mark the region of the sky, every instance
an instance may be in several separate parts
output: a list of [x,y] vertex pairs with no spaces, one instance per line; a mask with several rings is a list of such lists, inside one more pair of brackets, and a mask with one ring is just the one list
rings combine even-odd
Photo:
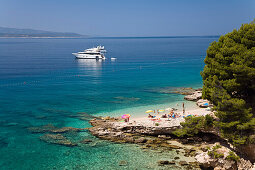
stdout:
[[242,23],[250,23],[255,17],[255,0],[0,0],[0,26],[4,27],[19,28],[26,28],[60,32],[73,32],[93,36],[186,36],[219,35],[224,34],[240,27]]

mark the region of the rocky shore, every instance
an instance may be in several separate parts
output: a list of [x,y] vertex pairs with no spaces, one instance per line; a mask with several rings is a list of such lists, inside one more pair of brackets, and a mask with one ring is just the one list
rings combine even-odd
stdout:
[[171,165],[177,165],[182,166],[188,169],[223,169],[230,170],[234,169],[243,170],[253,170],[255,167],[250,161],[244,159],[237,156],[236,153],[227,147],[227,142],[219,138],[213,134],[200,134],[197,136],[186,138],[177,138],[176,136],[172,135],[172,131],[179,127],[146,127],[139,125],[131,125],[127,123],[122,123],[122,125],[119,124],[120,118],[105,117],[105,118],[91,120],[90,122],[93,127],[88,129],[91,133],[93,135],[102,139],[107,140],[114,142],[121,143],[132,143],[140,145],[142,149],[150,149],[167,151],[174,150],[178,152],[184,152],[184,155],[188,158],[194,158],[194,161],[187,161],[181,160],[177,158],[173,160],[159,160],[158,163],[159,166]]

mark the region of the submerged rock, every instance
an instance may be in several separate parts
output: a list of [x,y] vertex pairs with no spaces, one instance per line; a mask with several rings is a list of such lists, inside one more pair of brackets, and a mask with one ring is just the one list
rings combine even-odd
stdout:
[[119,100],[117,102],[127,103],[128,102],[132,102],[140,100],[140,98],[132,97],[116,96],[118,97],[115,97],[113,98]]
[[178,163],[182,166],[189,165],[186,161],[181,161]]
[[122,160],[119,162],[119,166],[127,166],[128,164],[128,162],[124,160]]
[[26,128],[32,133],[44,133],[56,128],[55,126],[51,124],[48,124],[46,125],[34,127],[32,127]]
[[86,129],[81,128],[83,129],[79,128],[67,127],[64,127],[60,128],[50,129],[49,132],[56,133],[60,133],[73,132],[77,132],[85,130]]
[[87,144],[87,143],[91,143],[93,141],[89,139],[85,139],[81,141],[80,142],[80,143]]
[[191,95],[195,90],[196,92],[196,90],[190,87],[182,87],[178,88],[174,87],[162,87],[160,88],[152,88],[146,89],[143,91],[154,93],[172,94],[174,93],[178,94],[187,95]]
[[158,163],[158,166],[170,165],[174,165],[175,163],[175,161],[161,160],[160,160],[156,163]]
[[42,136],[41,135],[40,139],[45,142],[49,143],[62,145],[71,147],[76,146],[78,145],[75,143],[73,143],[68,139],[62,135],[60,134],[46,134]]
[[48,132],[53,133],[59,133],[74,132],[78,132],[86,130],[86,128],[80,128],[66,127],[58,128],[51,124],[47,124],[49,125],[45,125],[36,127],[32,127],[26,128],[32,133],[44,133]]

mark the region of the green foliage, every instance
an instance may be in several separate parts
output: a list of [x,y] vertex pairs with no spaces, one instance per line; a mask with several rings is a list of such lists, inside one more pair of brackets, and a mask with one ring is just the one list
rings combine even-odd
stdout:
[[224,154],[221,154],[217,152],[217,148],[218,149],[222,147],[220,145],[216,145],[212,148],[213,149],[208,151],[208,155],[214,158],[214,159],[223,158],[224,156]]
[[220,37],[218,41],[211,44],[207,51],[207,55],[205,59],[205,66],[203,72],[201,73],[203,80],[203,97],[211,101],[215,105],[216,115],[220,120],[217,124],[223,135],[235,144],[245,144],[248,138],[247,136],[254,133],[255,125],[255,120],[254,116],[255,112],[255,23],[241,25],[243,26],[239,29]]
[[155,126],[159,126],[159,123],[155,123]]
[[216,144],[218,145],[216,145],[211,149],[215,150],[221,148],[223,146]]
[[208,151],[208,155],[214,158],[214,159],[223,158],[224,156],[224,154],[220,154],[216,152],[218,151]]
[[202,130],[205,130],[211,128],[213,125],[213,118],[211,116],[207,115],[206,117],[202,116],[196,117],[186,117],[184,122],[181,123],[182,127],[182,129],[177,129],[177,130],[173,132],[173,134],[179,137],[189,136],[193,136],[197,134]]
[[213,125],[213,117],[209,116],[211,115],[206,115],[205,118],[205,125],[209,127],[212,127]]
[[228,160],[238,162],[240,159],[241,158],[234,153],[235,152],[230,151],[228,156],[225,158]]

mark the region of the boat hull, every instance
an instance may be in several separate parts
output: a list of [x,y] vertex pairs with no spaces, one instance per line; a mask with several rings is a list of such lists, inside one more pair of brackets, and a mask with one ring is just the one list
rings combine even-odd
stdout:
[[71,54],[76,55],[74,56],[78,59],[104,59],[106,58],[102,55],[96,54],[98,55],[93,55],[83,54],[73,53]]

